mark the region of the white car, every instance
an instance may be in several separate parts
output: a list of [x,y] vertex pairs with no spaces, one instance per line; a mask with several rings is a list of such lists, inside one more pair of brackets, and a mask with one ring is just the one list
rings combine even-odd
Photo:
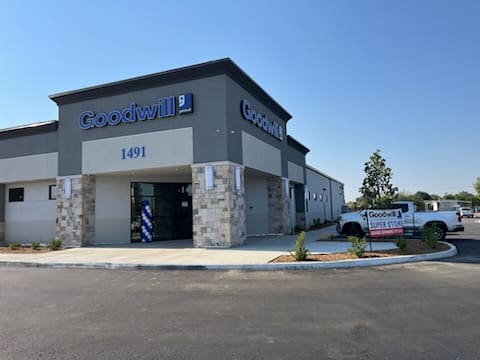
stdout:
[[462,217],[469,218],[473,218],[474,216],[472,209],[469,207],[460,207],[460,214]]

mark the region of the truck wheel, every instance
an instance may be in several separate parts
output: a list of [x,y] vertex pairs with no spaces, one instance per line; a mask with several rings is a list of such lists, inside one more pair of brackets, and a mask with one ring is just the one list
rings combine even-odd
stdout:
[[436,236],[438,241],[442,241],[445,239],[446,235],[446,229],[444,224],[438,223],[433,223],[426,226],[433,227],[434,229],[434,233]]
[[347,228],[346,235],[349,236],[355,236],[361,238],[365,237],[365,233],[364,233],[359,225],[355,223],[350,223]]

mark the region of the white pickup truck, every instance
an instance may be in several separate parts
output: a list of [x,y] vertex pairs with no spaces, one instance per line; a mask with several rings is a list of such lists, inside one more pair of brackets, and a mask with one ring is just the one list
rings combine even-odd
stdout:
[[[413,235],[421,233],[422,229],[427,226],[435,226],[435,230],[438,240],[443,240],[448,232],[464,231],[464,229],[459,212],[453,211],[419,212],[415,212],[413,202],[407,201],[398,201],[391,204],[391,209],[401,209],[403,218],[404,231],[406,235]],[[362,237],[368,234],[367,209],[362,211],[353,213],[347,213],[340,215],[337,219],[337,232],[348,236],[352,235]]]

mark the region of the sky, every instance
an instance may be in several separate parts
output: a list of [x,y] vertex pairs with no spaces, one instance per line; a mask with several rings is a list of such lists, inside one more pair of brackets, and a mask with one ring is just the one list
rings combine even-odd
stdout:
[[0,1],[0,129],[58,118],[57,106],[47,96],[52,94],[153,73],[221,58],[229,57],[294,117],[288,123],[287,132],[311,150],[306,159],[309,164],[344,183],[346,201],[355,199],[364,177],[363,165],[378,148],[393,172],[393,185],[405,192],[413,193],[419,190],[441,195],[463,191],[475,192],[473,185],[480,172],[480,1],[404,0],[228,1],[66,1]]

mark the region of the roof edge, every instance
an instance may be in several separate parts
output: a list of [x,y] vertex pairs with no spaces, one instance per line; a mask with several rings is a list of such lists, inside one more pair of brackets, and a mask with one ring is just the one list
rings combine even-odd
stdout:
[[233,61],[229,57],[220,59],[183,67],[173,69],[151,74],[79,89],[71,91],[62,92],[50,95],[48,97],[58,105],[63,105],[96,98],[120,94],[132,91],[159,86],[167,85],[179,82],[225,74],[248,91],[285,121],[291,120],[292,116],[262,88]]
[[58,120],[50,120],[36,123],[28,124],[4,129],[0,129],[0,139],[5,139],[24,136],[41,134],[51,132],[56,132],[58,128]]
[[330,180],[335,181],[335,182],[344,186],[344,183],[334,178],[311,166],[307,164],[306,166],[306,170],[307,169],[318,174],[327,178]]
[[287,135],[287,144],[292,147],[301,152],[305,155],[311,151],[296,139],[289,135]]

